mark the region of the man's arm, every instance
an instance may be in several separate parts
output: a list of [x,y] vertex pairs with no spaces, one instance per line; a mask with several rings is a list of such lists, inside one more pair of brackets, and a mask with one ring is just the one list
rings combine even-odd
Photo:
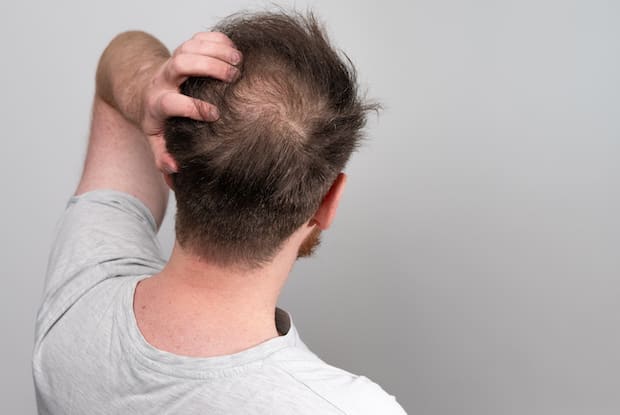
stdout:
[[232,82],[238,75],[238,71],[234,65],[239,63],[241,56],[229,39],[221,33],[199,33],[179,47],[171,56],[163,44],[153,37],[143,32],[126,32],[116,37],[108,46],[102,55],[97,70],[96,87],[89,144],[81,180],[76,191],[76,195],[98,189],[111,189],[128,193],[140,199],[150,210],[159,226],[164,217],[169,191],[161,173],[176,171],[176,164],[166,151],[162,133],[165,119],[172,116],[182,116],[210,122],[218,118],[217,110],[210,104],[178,94],[178,87],[189,76],[206,76]]

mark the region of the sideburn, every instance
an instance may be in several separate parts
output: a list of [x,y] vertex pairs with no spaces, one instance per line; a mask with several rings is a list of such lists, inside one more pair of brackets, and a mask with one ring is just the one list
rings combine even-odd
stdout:
[[313,255],[320,244],[321,229],[317,225],[315,227],[302,243],[299,248],[297,258],[309,257]]

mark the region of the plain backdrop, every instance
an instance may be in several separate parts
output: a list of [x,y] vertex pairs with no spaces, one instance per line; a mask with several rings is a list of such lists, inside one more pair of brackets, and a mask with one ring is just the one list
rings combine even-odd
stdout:
[[[344,1],[326,0],[290,3],[303,11],[309,4],[323,20],[336,45],[346,51],[359,70],[360,84],[386,107],[380,117],[370,117],[367,141],[346,169],[350,179],[334,228],[327,233],[317,257],[297,264],[280,304],[291,312],[306,343],[326,361],[377,381],[411,414],[563,414],[620,414],[620,2],[608,0],[480,0]],[[85,151],[97,59],[109,40],[120,31],[139,28],[153,33],[172,48],[231,12],[268,3],[244,1],[1,1],[0,5],[1,229],[2,288],[0,292],[0,414],[34,414],[35,406],[30,367],[34,319],[40,297],[53,228],[78,180]],[[160,236],[167,252],[173,244],[173,203]]]

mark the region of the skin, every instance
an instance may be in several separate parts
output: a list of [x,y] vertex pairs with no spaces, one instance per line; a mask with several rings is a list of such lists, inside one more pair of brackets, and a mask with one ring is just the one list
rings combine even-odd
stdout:
[[[179,94],[178,88],[188,76],[207,76],[230,82],[240,74],[235,66],[243,58],[230,39],[220,32],[199,33],[176,49],[172,55],[157,39],[143,32],[126,32],[116,37],[105,50],[99,62],[91,128],[84,170],[76,194],[99,189],[111,189],[126,192],[138,198],[151,210],[159,228],[165,214],[171,182],[168,175],[177,169],[174,159],[166,152],[162,132],[165,119],[173,115],[213,122],[218,116],[217,108],[208,103]],[[341,172],[316,213],[290,236],[271,263],[251,271],[219,267],[201,258],[193,256],[176,243],[169,261],[160,273],[141,281],[137,287],[134,299],[134,310],[139,328],[146,340],[158,349],[181,355],[206,357],[234,353],[256,345],[279,335],[275,326],[275,309],[278,297],[302,246],[307,246],[308,239],[331,226],[346,180]]]

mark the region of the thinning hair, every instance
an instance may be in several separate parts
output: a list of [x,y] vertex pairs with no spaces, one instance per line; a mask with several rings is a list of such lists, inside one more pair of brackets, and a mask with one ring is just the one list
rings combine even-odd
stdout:
[[338,53],[331,45],[314,15],[280,12],[238,13],[225,19],[213,29],[228,35],[244,58],[239,79],[232,84],[209,78],[188,78],[181,87],[181,93],[216,104],[221,116],[216,122],[202,122],[180,117],[168,120],[165,130],[166,148],[178,164],[178,172],[171,175],[177,202],[176,233],[178,242],[192,253],[223,266],[259,267],[270,261],[287,238],[313,216],[331,186],[360,142],[368,111],[377,109],[376,105],[367,103],[359,96],[355,69],[347,57]]

